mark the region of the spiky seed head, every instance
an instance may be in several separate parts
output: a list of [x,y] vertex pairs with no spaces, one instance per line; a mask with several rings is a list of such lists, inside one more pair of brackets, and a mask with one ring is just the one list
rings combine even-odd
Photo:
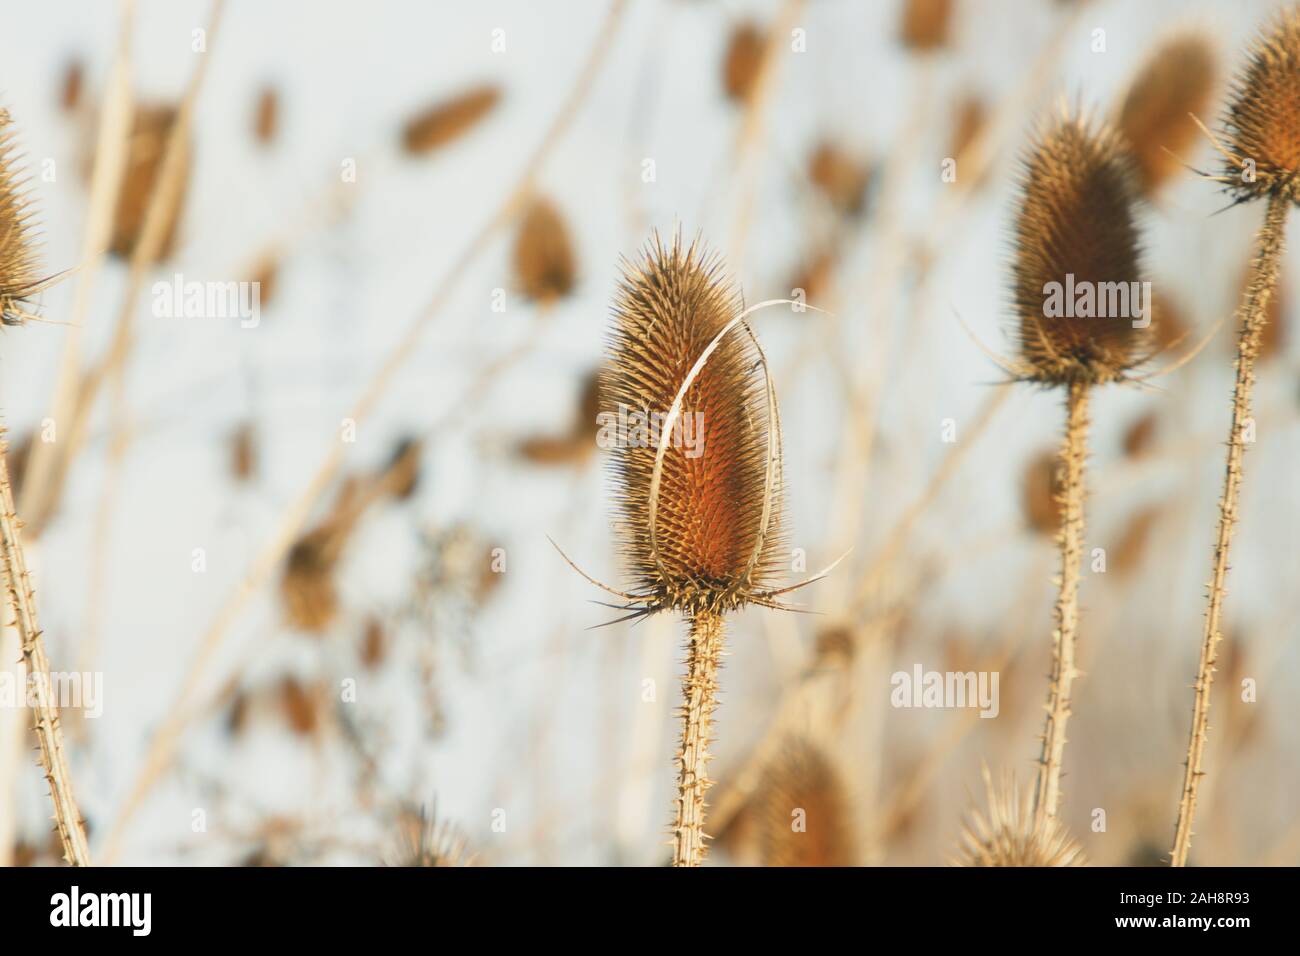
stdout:
[[514,266],[516,283],[524,295],[530,300],[541,303],[551,303],[570,294],[575,284],[575,258],[569,231],[562,216],[553,204],[543,199],[536,199],[529,205],[522,218],[514,247]]
[[966,867],[1063,867],[1087,865],[1082,849],[1057,819],[1048,816],[1041,825],[1036,825],[1029,795],[1017,786],[1013,777],[1003,773],[996,788],[986,767],[983,772],[988,804],[987,813],[973,810],[963,828],[956,865]]
[[467,840],[457,827],[439,819],[435,810],[427,810],[422,807],[417,811],[407,810],[400,815],[397,847],[391,865],[403,867],[434,868],[472,866],[474,861],[467,853]]
[[[601,414],[607,422],[626,421],[626,434],[615,440],[602,428],[602,446],[613,446],[610,461],[617,510],[620,549],[639,598],[653,608],[720,612],[740,607],[771,586],[781,566],[779,424],[769,418],[763,363],[747,323],[738,323],[726,333],[684,393],[680,416],[671,430],[660,428],[697,361],[743,306],[737,290],[722,273],[720,259],[702,251],[695,242],[684,248],[679,235],[666,247],[656,234],[636,261],[626,262],[613,309],[614,324],[601,392]],[[660,474],[656,510],[651,503],[660,434],[670,435]]]
[[788,741],[766,769],[754,799],[757,843],[763,865],[773,867],[822,867],[853,866],[856,861],[855,845],[851,824],[850,804],[841,775],[827,754],[806,739],[796,738]]
[[1204,35],[1189,33],[1172,37],[1156,49],[1133,80],[1122,106],[1117,123],[1119,131],[1130,145],[1140,189],[1149,197],[1182,168],[1181,158],[1199,138],[1199,130],[1191,115],[1204,114],[1216,86],[1217,59],[1211,42]]
[[744,102],[752,92],[762,65],[765,48],[765,36],[763,30],[755,23],[746,21],[737,25],[730,36],[723,64],[723,86],[728,97],[735,102]]
[[37,245],[32,236],[33,209],[27,191],[27,180],[20,172],[13,139],[13,124],[8,111],[0,108],[0,322],[6,325],[20,325],[30,314],[30,299],[49,283],[39,273]]
[[900,28],[900,38],[904,46],[917,51],[930,51],[945,47],[948,42],[954,4],[953,0],[905,0]]
[[1231,156],[1221,179],[1240,201],[1276,195],[1300,203],[1300,8],[1292,7],[1279,15],[1272,25],[1255,43],[1245,68],[1234,84],[1233,95],[1224,120],[1223,145]]
[[404,150],[411,155],[425,155],[459,138],[480,122],[496,106],[501,94],[498,87],[491,85],[482,85],[467,90],[449,99],[436,103],[411,117],[403,128],[402,143]]
[[1137,300],[1142,298],[1139,234],[1135,217],[1136,191],[1126,147],[1113,130],[1064,111],[1040,132],[1024,161],[1021,202],[1016,224],[1013,293],[1024,379],[1049,385],[1098,384],[1118,380],[1146,357],[1145,329],[1133,325],[1140,317]]

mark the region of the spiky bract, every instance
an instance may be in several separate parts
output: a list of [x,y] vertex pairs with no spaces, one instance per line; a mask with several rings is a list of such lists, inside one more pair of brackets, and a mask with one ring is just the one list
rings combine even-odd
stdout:
[[1028,794],[1020,789],[1010,775],[1003,774],[996,788],[987,769],[983,772],[988,804],[987,814],[973,811],[963,828],[956,865],[968,867],[1059,867],[1087,865],[1082,849],[1055,817],[1046,817],[1037,826]]

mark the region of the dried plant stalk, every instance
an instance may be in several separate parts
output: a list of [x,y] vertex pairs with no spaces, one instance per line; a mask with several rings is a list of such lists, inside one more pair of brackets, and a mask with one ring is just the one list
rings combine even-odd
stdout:
[[1170,865],[1186,866],[1207,733],[1211,689],[1216,662],[1230,546],[1236,521],[1255,368],[1270,307],[1278,285],[1286,219],[1292,203],[1300,201],[1300,24],[1300,9],[1292,8],[1281,14],[1254,46],[1234,89],[1234,97],[1225,116],[1224,144],[1215,142],[1226,161],[1222,174],[1213,178],[1233,193],[1238,204],[1265,198],[1268,207],[1257,239],[1258,251],[1241,309],[1242,321],[1238,341],[1230,434],[1206,616],[1202,638],[1186,764]]
[[1071,688],[1077,672],[1075,665],[1075,648],[1078,626],[1079,565],[1083,549],[1085,488],[1084,473],[1087,451],[1088,407],[1089,387],[1080,381],[1070,384],[1067,400],[1067,420],[1061,456],[1061,485],[1057,497],[1061,518],[1058,540],[1061,564],[1058,596],[1054,610],[1056,626],[1053,636],[1053,664],[1047,702],[1047,712],[1034,805],[1035,819],[1038,823],[1055,816],[1060,798],[1060,780],[1068,719],[1071,712]]
[[1258,355],[1270,299],[1277,285],[1284,244],[1284,228],[1291,200],[1277,193],[1269,199],[1265,221],[1259,235],[1259,250],[1243,307],[1243,322],[1239,337],[1227,460],[1214,549],[1213,567],[1196,681],[1192,721],[1171,861],[1172,866],[1185,866],[1189,850],[1208,727],[1210,693],[1216,666],[1230,545],[1238,515],[1238,502],[1246,444],[1244,433],[1250,418],[1250,402],[1255,376],[1254,365]]
[[678,761],[679,767],[677,810],[674,828],[674,866],[700,866],[706,852],[704,831],[705,795],[712,782],[707,777],[708,746],[710,741],[713,713],[716,705],[717,673],[723,651],[725,627],[722,615],[705,611],[692,617],[687,657],[687,671],[683,681],[682,732]]
[[15,512],[5,456],[4,442],[0,438],[0,549],[3,553],[3,569],[23,655],[35,694],[34,721],[39,743],[42,766],[49,784],[57,830],[68,862],[76,866],[89,866],[90,859],[86,836],[73,792],[71,777],[65,757],[57,707],[51,695],[49,670],[19,533],[20,523]]

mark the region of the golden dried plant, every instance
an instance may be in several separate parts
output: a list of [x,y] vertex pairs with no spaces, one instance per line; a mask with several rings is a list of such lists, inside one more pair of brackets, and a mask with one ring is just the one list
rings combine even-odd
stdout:
[[253,135],[255,140],[262,145],[268,145],[274,141],[279,127],[279,96],[276,87],[272,85],[266,85],[260,90],[255,104],[253,124]]
[[1171,857],[1172,866],[1185,866],[1189,852],[1208,731],[1212,684],[1217,663],[1230,550],[1237,519],[1256,365],[1271,304],[1277,293],[1284,249],[1286,221],[1292,205],[1300,199],[1300,8],[1292,7],[1280,14],[1253,46],[1244,70],[1236,81],[1220,141],[1215,142],[1227,161],[1222,175],[1211,177],[1225,186],[1239,204],[1260,198],[1266,201],[1264,221],[1256,237],[1256,254],[1241,305],[1231,420],[1206,611],[1200,649],[1189,739]]
[[1211,39],[1199,33],[1183,33],[1170,38],[1157,47],[1135,77],[1119,111],[1116,125],[1130,146],[1140,187],[1145,194],[1153,195],[1183,167],[1183,160],[1200,135],[1193,117],[1205,111],[1217,85],[1217,60]]
[[1088,865],[1082,849],[1057,819],[1037,817],[1033,811],[1029,794],[1017,786],[1013,776],[1003,773],[996,788],[988,770],[984,767],[983,776],[986,792],[987,812],[973,810],[963,826],[956,865],[966,867],[1067,867]]
[[405,124],[402,133],[402,146],[407,153],[413,155],[425,155],[451,143],[467,133],[490,113],[500,100],[502,91],[494,85],[481,85],[469,89],[456,96],[437,103],[412,116]]
[[618,546],[635,589],[627,593],[587,579],[624,600],[625,621],[665,610],[681,611],[689,622],[674,837],[674,866],[699,866],[705,854],[704,795],[711,784],[706,773],[724,631],[724,614],[749,604],[781,608],[778,596],[802,585],[777,589],[775,580],[782,569],[780,424],[767,362],[745,316],[770,302],[744,309],[738,292],[722,272],[722,262],[693,243],[684,248],[679,235],[666,247],[656,234],[640,256],[625,263],[614,305],[614,325],[600,391],[602,414],[629,427],[607,437],[616,510]]
[[[1034,806],[1036,825],[1041,828],[1057,813],[1073,682],[1077,675],[1075,652],[1079,620],[1078,592],[1084,540],[1084,511],[1089,395],[1095,385],[1124,380],[1148,355],[1150,303],[1141,301],[1142,276],[1135,208],[1137,197],[1131,163],[1122,140],[1110,129],[1065,109],[1040,130],[1026,157],[1016,228],[1012,296],[1017,314],[1020,360],[1008,369],[1025,380],[1065,390],[1066,412],[1055,501],[1061,514],[1056,538],[1060,555],[1059,592],[1054,606],[1053,657]],[[1125,292],[1122,298],[1105,292],[1109,289]]]

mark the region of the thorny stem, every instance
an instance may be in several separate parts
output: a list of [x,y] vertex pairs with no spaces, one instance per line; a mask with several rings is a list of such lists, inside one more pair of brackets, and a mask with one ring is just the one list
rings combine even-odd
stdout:
[[1269,199],[1265,220],[1258,236],[1258,250],[1242,309],[1243,321],[1238,343],[1231,428],[1214,550],[1214,560],[1195,689],[1195,697],[1184,776],[1170,865],[1185,866],[1189,850],[1207,733],[1211,688],[1216,665],[1229,552],[1237,514],[1243,461],[1247,440],[1244,433],[1250,422],[1250,398],[1255,378],[1254,363],[1258,354],[1268,305],[1276,287],[1284,244],[1285,221],[1289,208],[1288,200],[1276,196]]
[[20,523],[16,515],[5,457],[4,441],[0,439],[0,549],[3,555],[3,571],[22,651],[29,673],[29,680],[34,692],[35,729],[38,737],[41,763],[47,779],[54,808],[54,818],[67,861],[76,866],[88,866],[90,862],[86,836],[73,794],[70,775],[64,754],[58,710],[52,698],[49,669],[19,534]]
[[705,808],[704,796],[711,783],[707,776],[708,749],[713,713],[716,704],[717,674],[724,643],[724,624],[721,614],[702,612],[693,617],[687,650],[686,673],[683,680],[682,735],[678,761],[679,768],[677,810],[674,828],[674,866],[700,866],[706,851],[703,828]]
[[1088,406],[1088,384],[1074,381],[1069,386],[1065,435],[1061,451],[1062,485],[1056,499],[1061,508],[1061,527],[1057,538],[1061,560],[1058,595],[1054,611],[1056,626],[1053,636],[1053,664],[1046,707],[1047,711],[1034,804],[1035,825],[1039,826],[1056,815],[1060,798],[1060,780],[1068,719],[1071,713],[1071,687],[1078,672],[1075,666],[1075,648],[1078,626],[1078,590],[1084,531],[1084,473],[1087,450]]

